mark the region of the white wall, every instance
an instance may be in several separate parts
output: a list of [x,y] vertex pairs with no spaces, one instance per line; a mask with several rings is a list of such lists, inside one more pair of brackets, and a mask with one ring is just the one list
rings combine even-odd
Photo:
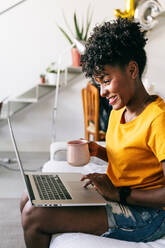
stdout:
[[[68,53],[70,58],[69,43],[57,27],[57,23],[65,28],[65,24],[63,19],[62,12],[64,10],[67,19],[71,26],[73,23],[73,14],[75,9],[81,18],[87,10],[88,5],[91,4],[91,9],[94,9],[93,23],[100,22],[106,17],[112,17],[114,8],[120,7],[123,1],[117,0],[115,2],[105,0],[101,1],[93,0],[86,0],[80,1],[74,0],[70,1],[66,0],[27,0],[27,1],[0,17],[0,73],[1,77],[0,90],[0,98],[7,94],[11,94],[23,91],[25,89],[39,82],[39,75],[44,72],[47,66],[53,61],[57,61],[59,54],[68,47]],[[2,10],[3,5],[0,4],[0,10]],[[9,1],[10,5],[12,1]]]
[[[70,59],[69,44],[57,28],[57,23],[65,28],[62,12],[64,10],[67,19],[71,26],[73,23],[73,13],[75,9],[80,17],[85,14],[89,3],[94,11],[93,20],[93,25],[102,21],[114,18],[114,9],[118,8],[124,10],[125,0],[114,0],[116,1],[104,0],[100,1],[96,0],[86,0],[80,1],[74,0],[70,1],[66,0],[27,0],[26,2],[0,17],[0,82],[0,98],[6,95],[15,94],[28,88],[39,82],[39,75],[45,72],[46,67],[53,61],[57,61],[60,54],[64,49],[68,48],[68,55]],[[161,31],[157,32],[155,30],[155,36],[151,35],[153,39],[147,44],[148,60],[148,69],[147,76],[152,83],[156,84],[156,86],[165,96],[164,75],[164,70],[165,49],[163,49],[165,38],[164,26],[162,25]],[[0,11],[4,7],[0,3]]]
[[162,96],[165,98],[165,78],[164,74],[165,70],[165,43],[165,15],[158,19],[159,20],[159,24],[151,31],[149,31],[148,36],[149,39],[146,47],[147,55],[148,55],[147,70],[146,76],[149,82],[154,85],[155,90],[156,94],[157,92]]

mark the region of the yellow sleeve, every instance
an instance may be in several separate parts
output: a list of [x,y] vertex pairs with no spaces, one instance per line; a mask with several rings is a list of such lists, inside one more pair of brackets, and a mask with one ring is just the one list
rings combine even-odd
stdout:
[[148,139],[148,144],[151,149],[159,161],[160,162],[165,159],[165,114],[164,112],[160,114],[153,120],[153,121],[150,127]]

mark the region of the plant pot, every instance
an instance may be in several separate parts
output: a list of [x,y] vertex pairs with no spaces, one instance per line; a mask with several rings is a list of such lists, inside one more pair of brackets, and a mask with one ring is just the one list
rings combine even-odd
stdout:
[[45,77],[40,77],[40,83],[43,84],[45,83]]
[[80,54],[77,48],[72,48],[72,52],[71,50],[72,54],[72,66],[77,67],[81,66],[80,65]]
[[50,84],[55,85],[56,83],[57,78],[57,74],[55,73],[47,73],[47,83]]

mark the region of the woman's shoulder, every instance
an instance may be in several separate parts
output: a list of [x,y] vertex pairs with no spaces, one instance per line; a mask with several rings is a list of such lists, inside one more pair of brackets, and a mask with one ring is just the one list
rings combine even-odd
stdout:
[[148,122],[152,125],[154,123],[160,124],[162,122],[164,126],[165,118],[165,104],[164,100],[160,97],[158,96],[156,100],[151,103],[148,107],[146,113],[145,111],[146,118],[144,119],[148,119]]
[[165,103],[163,99],[159,96],[158,96],[156,100],[153,102],[152,101],[151,110],[153,111],[151,111],[155,116],[159,116],[160,114],[164,115],[165,113]]

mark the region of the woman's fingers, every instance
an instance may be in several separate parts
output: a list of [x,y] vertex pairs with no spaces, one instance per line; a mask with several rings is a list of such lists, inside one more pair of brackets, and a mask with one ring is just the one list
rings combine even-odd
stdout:
[[86,179],[91,179],[91,175],[93,174],[86,174],[88,175],[83,175],[81,179],[81,181],[84,181]]
[[93,185],[92,181],[90,180],[86,182],[86,183],[82,186],[86,188],[90,185]]
[[84,175],[81,179],[81,181],[88,180],[83,186],[86,188],[87,187],[90,185],[93,185],[93,181],[91,179],[91,175],[93,174],[87,174],[89,175]]

